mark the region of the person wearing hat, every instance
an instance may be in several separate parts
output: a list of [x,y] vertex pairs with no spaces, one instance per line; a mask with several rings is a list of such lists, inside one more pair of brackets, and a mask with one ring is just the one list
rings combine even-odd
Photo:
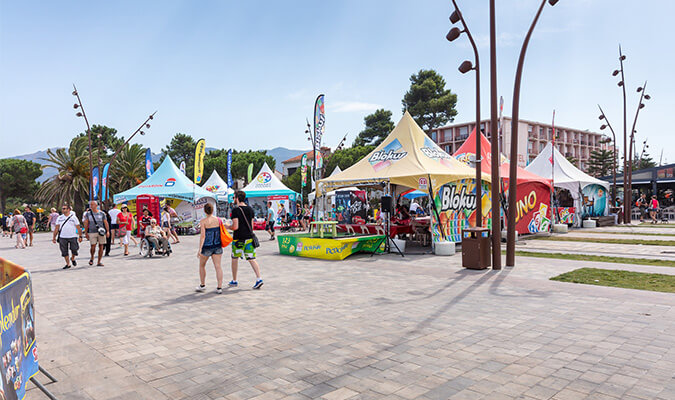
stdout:
[[127,205],[123,204],[121,208],[121,212],[117,215],[118,229],[118,233],[121,242],[124,247],[124,254],[126,257],[129,253],[128,250],[129,242],[131,238],[131,234],[133,230],[133,215],[130,213]]

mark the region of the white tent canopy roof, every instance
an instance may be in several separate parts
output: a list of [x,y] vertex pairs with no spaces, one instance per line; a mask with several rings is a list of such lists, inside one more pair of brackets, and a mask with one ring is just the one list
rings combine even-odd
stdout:
[[247,197],[263,197],[275,195],[294,195],[297,193],[284,185],[277,177],[267,164],[265,163],[257,174],[253,179],[243,190],[246,194]]
[[219,196],[226,196],[229,194],[233,194],[234,192],[220,176],[216,170],[214,169],[211,175],[202,186],[205,189]]
[[[549,142],[539,154],[525,169],[528,171],[548,179],[552,179],[555,187],[561,188],[569,190],[574,198],[577,198],[579,190],[584,187],[591,184],[597,184],[609,189],[609,183],[590,176],[577,168],[571,163]],[[555,161],[552,167],[551,160]]]

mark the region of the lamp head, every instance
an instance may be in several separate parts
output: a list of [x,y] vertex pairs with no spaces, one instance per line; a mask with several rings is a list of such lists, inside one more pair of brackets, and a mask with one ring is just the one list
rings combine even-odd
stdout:
[[468,72],[473,69],[473,65],[472,65],[471,61],[466,60],[459,66],[458,70],[463,74],[467,73]]
[[619,70],[615,70],[612,72],[612,76],[615,76],[619,74]]
[[73,106],[74,110],[75,109],[79,108],[79,104],[75,103]]
[[451,22],[451,23],[455,24],[456,23],[460,20],[460,15],[458,10],[455,10],[450,16],[449,18]]
[[645,104],[644,103],[640,103],[639,108],[641,109],[645,107]]
[[143,135],[141,136],[145,135],[145,132],[143,131],[138,132],[141,134],[139,135]]
[[549,0],[549,4],[552,6],[556,5],[557,4],[559,0]]
[[604,114],[600,114],[602,115],[599,115],[598,119],[601,120],[605,119],[605,115]]
[[644,95],[644,99],[649,100],[651,99],[650,95],[646,94]]
[[454,27],[448,32],[447,36],[446,34],[446,39],[451,42],[458,38],[460,36],[461,32],[460,28]]
[[643,88],[642,87],[638,87],[637,90],[638,93],[642,92]]
[[151,126],[150,124],[146,123],[146,125],[145,125],[148,130]]
[[607,125],[604,124],[600,126],[600,130],[603,130],[607,128]]
[[622,87],[624,83],[623,81],[620,81],[616,84],[620,87]]
[[72,93],[73,96],[77,96],[78,94],[78,93],[75,89]]
[[621,61],[624,61],[626,59],[626,55],[621,55],[620,58]]
[[77,117],[81,117],[84,115],[80,112],[77,112],[76,115]]

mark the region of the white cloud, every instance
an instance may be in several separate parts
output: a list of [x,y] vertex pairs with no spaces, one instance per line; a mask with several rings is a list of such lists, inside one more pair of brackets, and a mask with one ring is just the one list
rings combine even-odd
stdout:
[[367,112],[374,111],[380,108],[384,108],[381,105],[372,103],[349,101],[340,101],[332,103],[326,103],[326,108],[333,112],[346,112],[344,113],[353,112]]

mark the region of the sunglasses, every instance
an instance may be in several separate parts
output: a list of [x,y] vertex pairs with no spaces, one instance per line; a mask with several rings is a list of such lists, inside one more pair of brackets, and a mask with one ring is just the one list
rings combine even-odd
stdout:
[[62,207],[62,210],[67,210],[70,208],[66,207]]

